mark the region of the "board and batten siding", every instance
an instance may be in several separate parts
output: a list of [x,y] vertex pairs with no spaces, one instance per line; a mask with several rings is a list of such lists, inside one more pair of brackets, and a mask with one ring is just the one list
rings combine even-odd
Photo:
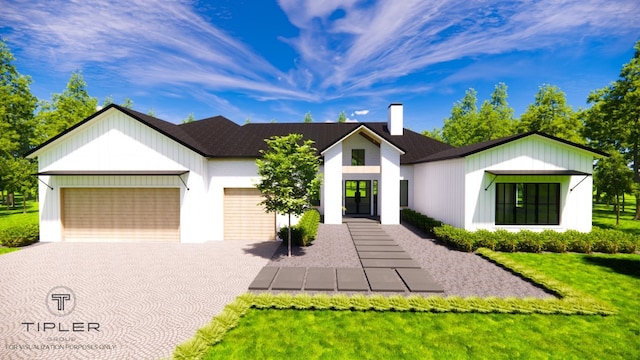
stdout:
[[201,200],[208,192],[204,179],[208,178],[206,158],[114,108],[100,115],[62,137],[43,149],[37,156],[39,171],[92,170],[189,170],[182,177],[189,189],[188,191],[177,176],[39,176],[43,182],[52,186],[53,191],[40,181],[39,186],[40,216],[40,232],[42,241],[61,241],[62,235],[60,189],[72,187],[172,187],[180,189],[180,204],[181,242],[201,242],[212,239],[204,227],[206,215],[206,206]]
[[464,227],[465,187],[465,176],[464,159],[453,159],[435,162],[422,163],[414,165],[413,176],[415,183],[413,187],[414,197],[414,209],[426,215],[456,227]]
[[[502,229],[517,230],[521,229],[540,230],[544,229],[590,231],[592,218],[592,177],[574,176],[500,176],[489,186],[495,176],[485,172],[485,170],[574,170],[590,174],[593,170],[593,153],[537,135],[533,135],[468,156],[464,160],[466,172],[465,177],[465,205],[464,227],[468,230],[487,229],[491,230]],[[549,182],[560,183],[561,194],[560,199],[560,226],[495,226],[495,184],[502,182],[530,182],[545,183]]]

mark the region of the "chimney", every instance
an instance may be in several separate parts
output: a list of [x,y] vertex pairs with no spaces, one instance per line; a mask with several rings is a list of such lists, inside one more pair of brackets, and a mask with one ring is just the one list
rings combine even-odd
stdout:
[[388,108],[388,130],[391,135],[403,135],[403,105],[400,103],[391,103]]

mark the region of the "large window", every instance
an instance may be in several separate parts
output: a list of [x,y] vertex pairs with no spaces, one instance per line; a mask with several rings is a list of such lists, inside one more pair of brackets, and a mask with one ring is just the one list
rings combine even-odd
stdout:
[[363,149],[352,149],[352,156],[351,165],[354,166],[364,166],[365,164],[365,150]]
[[560,183],[496,183],[496,225],[559,225],[560,217]]
[[408,180],[400,180],[400,206],[408,207]]

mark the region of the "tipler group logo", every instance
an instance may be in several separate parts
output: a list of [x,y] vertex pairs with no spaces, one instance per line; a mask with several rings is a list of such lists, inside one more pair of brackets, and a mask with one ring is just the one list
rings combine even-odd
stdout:
[[45,301],[48,310],[52,315],[57,316],[66,316],[72,313],[75,308],[76,304],[76,298],[75,294],[72,289],[65,286],[58,286],[51,289],[47,294]]

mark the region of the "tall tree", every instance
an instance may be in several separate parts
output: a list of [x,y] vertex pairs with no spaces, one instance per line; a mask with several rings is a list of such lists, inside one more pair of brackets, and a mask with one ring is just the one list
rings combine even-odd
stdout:
[[496,85],[490,99],[483,102],[478,113],[478,127],[475,138],[479,141],[486,141],[511,135],[516,132],[514,117],[514,109],[508,105],[507,85],[501,82]]
[[288,256],[291,257],[291,215],[301,215],[310,205],[319,192],[321,182],[318,176],[320,160],[316,149],[312,147],[314,141],[308,140],[303,140],[303,136],[299,134],[290,134],[286,136],[275,136],[266,140],[268,147],[268,151],[261,151],[263,157],[256,160],[260,181],[256,186],[261,192],[265,199],[260,203],[265,206],[266,211],[284,214],[288,214]]
[[454,146],[462,146],[478,142],[478,140],[475,135],[478,124],[477,97],[477,91],[471,87],[465,92],[465,96],[454,104],[450,117],[445,119],[441,134],[442,139],[447,143]]
[[626,159],[619,153],[613,150],[611,157],[602,159],[598,161],[598,165],[594,174],[594,182],[599,191],[606,193],[609,196],[615,198],[616,221],[616,225],[620,225],[620,196],[632,191],[634,183],[633,181],[634,173],[627,165]]
[[304,123],[309,123],[313,122],[313,119],[310,111],[306,113],[304,119]]
[[39,110],[36,116],[39,122],[37,142],[43,142],[72,126],[91,115],[96,111],[98,103],[98,99],[90,96],[87,90],[87,85],[80,71],[74,71],[71,76],[65,90],[61,93],[53,93],[51,101],[41,101],[39,105]]
[[0,192],[8,191],[12,192],[17,189],[22,190],[26,189],[15,181],[16,176],[27,176],[31,178],[33,162],[20,158],[33,146],[32,140],[37,126],[33,115],[37,104],[37,100],[30,90],[31,78],[20,74],[13,63],[15,59],[4,40],[0,38]]
[[566,140],[581,144],[585,142],[582,132],[583,125],[579,118],[579,114],[573,111],[570,105],[567,104],[565,93],[560,90],[557,86],[545,84],[540,87],[533,103],[529,105],[526,111],[522,114],[518,128],[519,132],[538,131]]
[[587,112],[585,119],[585,134],[591,145],[600,148],[612,146],[624,155],[632,167],[634,176],[636,201],[636,212],[633,220],[640,220],[640,40],[635,45],[634,55],[629,63],[623,65],[618,79],[606,87],[592,92],[587,101],[593,105]]
[[128,109],[132,109],[133,107],[133,101],[129,98],[125,98],[124,102],[120,105],[123,107]]
[[189,123],[195,121],[195,117],[193,113],[190,113],[187,118],[182,120],[183,125],[185,123]]
[[347,119],[346,113],[343,111],[342,110],[339,114],[337,121],[339,123],[345,123]]

